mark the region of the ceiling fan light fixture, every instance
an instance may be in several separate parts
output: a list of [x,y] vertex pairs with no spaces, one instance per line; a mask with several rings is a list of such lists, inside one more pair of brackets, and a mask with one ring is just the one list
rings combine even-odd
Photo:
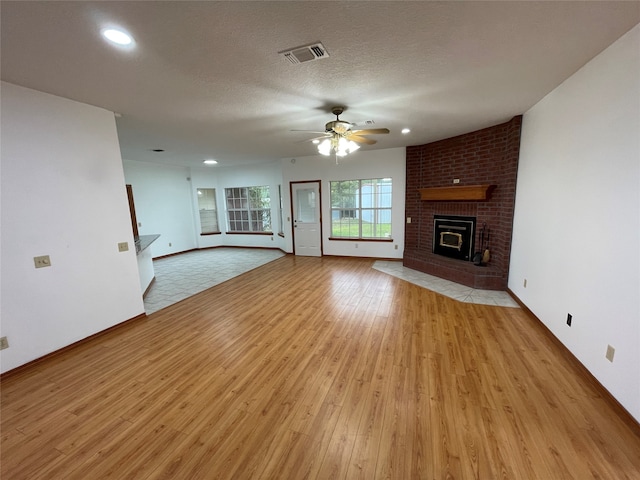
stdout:
[[352,153],[360,148],[356,143],[341,136],[338,141],[338,148],[336,149],[338,156],[344,156],[350,153]]
[[335,135],[329,138],[324,139],[318,146],[318,152],[322,155],[329,156],[333,150],[336,156],[343,157],[358,150],[361,147],[356,143],[344,137],[337,135]]
[[327,138],[318,144],[318,151],[321,155],[328,156],[330,155],[332,147],[332,144],[331,139]]
[[332,108],[331,112],[336,116],[336,120],[326,123],[325,128],[325,137],[319,137],[311,140],[317,146],[319,154],[329,156],[333,152],[336,157],[343,157],[358,150],[360,147],[359,143],[363,143],[369,145],[374,145],[376,141],[365,136],[369,135],[390,133],[387,128],[378,128],[374,129],[360,128],[355,124],[340,120],[339,116],[346,108],[342,106],[337,106]]

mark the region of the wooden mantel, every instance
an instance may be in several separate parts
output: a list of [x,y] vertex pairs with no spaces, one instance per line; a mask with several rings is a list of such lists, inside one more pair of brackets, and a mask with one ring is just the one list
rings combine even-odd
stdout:
[[430,201],[485,201],[490,199],[492,191],[497,185],[469,185],[461,186],[439,187],[423,188],[419,189],[421,194],[421,200]]

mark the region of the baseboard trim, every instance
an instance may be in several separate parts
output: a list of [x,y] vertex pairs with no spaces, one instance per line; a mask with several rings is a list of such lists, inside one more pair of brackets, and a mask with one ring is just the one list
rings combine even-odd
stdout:
[[640,437],[640,422],[634,418],[631,414],[600,382],[582,363],[522,301],[514,292],[507,288],[507,292],[528,316],[532,320],[534,320],[533,324],[540,328],[545,334],[549,338],[558,346],[563,355],[580,373],[580,375],[592,385],[625,423],[629,426],[636,435]]
[[195,251],[199,251],[206,250],[222,248],[239,248],[244,249],[251,248],[255,249],[272,250],[279,250],[283,252],[283,253],[287,253],[279,247],[250,246],[226,245],[220,245],[218,246],[214,246],[190,249],[161,256],[155,257],[151,260],[157,260]]
[[[178,252],[168,254],[155,257],[152,258],[152,260],[157,260],[171,257],[183,254],[194,251],[200,250],[201,249],[194,248]],[[202,250],[212,248],[218,248],[216,247],[207,247],[202,249]]]
[[155,274],[154,276],[145,290],[142,296],[143,300],[144,300],[152,286],[155,283],[156,279]]
[[0,381],[4,380],[9,377],[19,374],[26,370],[31,368],[37,364],[41,363],[71,350],[79,346],[119,329],[129,326],[138,321],[147,318],[146,312],[141,314],[106,329],[98,332],[75,342],[36,359],[33,360],[0,374]]

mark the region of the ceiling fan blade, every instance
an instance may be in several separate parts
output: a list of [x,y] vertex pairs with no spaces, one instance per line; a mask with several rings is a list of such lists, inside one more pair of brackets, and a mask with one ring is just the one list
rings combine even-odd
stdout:
[[324,134],[328,133],[326,131],[322,131],[304,130],[292,129],[291,132],[300,132],[311,133]]
[[390,133],[389,129],[385,128],[377,128],[375,129],[356,129],[352,130],[352,132],[358,135],[362,135],[381,134],[386,134]]
[[362,143],[370,145],[377,143],[375,139],[371,139],[354,134],[351,134],[344,137],[348,139],[349,140],[351,140],[357,143]]

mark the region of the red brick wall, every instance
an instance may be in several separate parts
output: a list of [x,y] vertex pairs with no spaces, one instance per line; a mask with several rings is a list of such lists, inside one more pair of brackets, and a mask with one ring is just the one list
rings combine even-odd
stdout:
[[[477,288],[504,290],[507,286],[512,229],[522,116],[518,116],[506,123],[448,139],[424,145],[407,147],[407,160],[406,217],[411,217],[412,223],[405,225],[405,241],[404,264],[409,267]],[[484,222],[490,231],[490,246],[491,259],[486,267],[478,267],[469,262],[446,258],[432,253],[433,218],[435,214],[473,216],[477,219],[476,245],[478,250],[480,243],[479,232]],[[453,186],[453,179],[460,179],[459,185],[491,184],[496,186],[489,201],[457,202],[433,202],[420,200],[419,188]]]

